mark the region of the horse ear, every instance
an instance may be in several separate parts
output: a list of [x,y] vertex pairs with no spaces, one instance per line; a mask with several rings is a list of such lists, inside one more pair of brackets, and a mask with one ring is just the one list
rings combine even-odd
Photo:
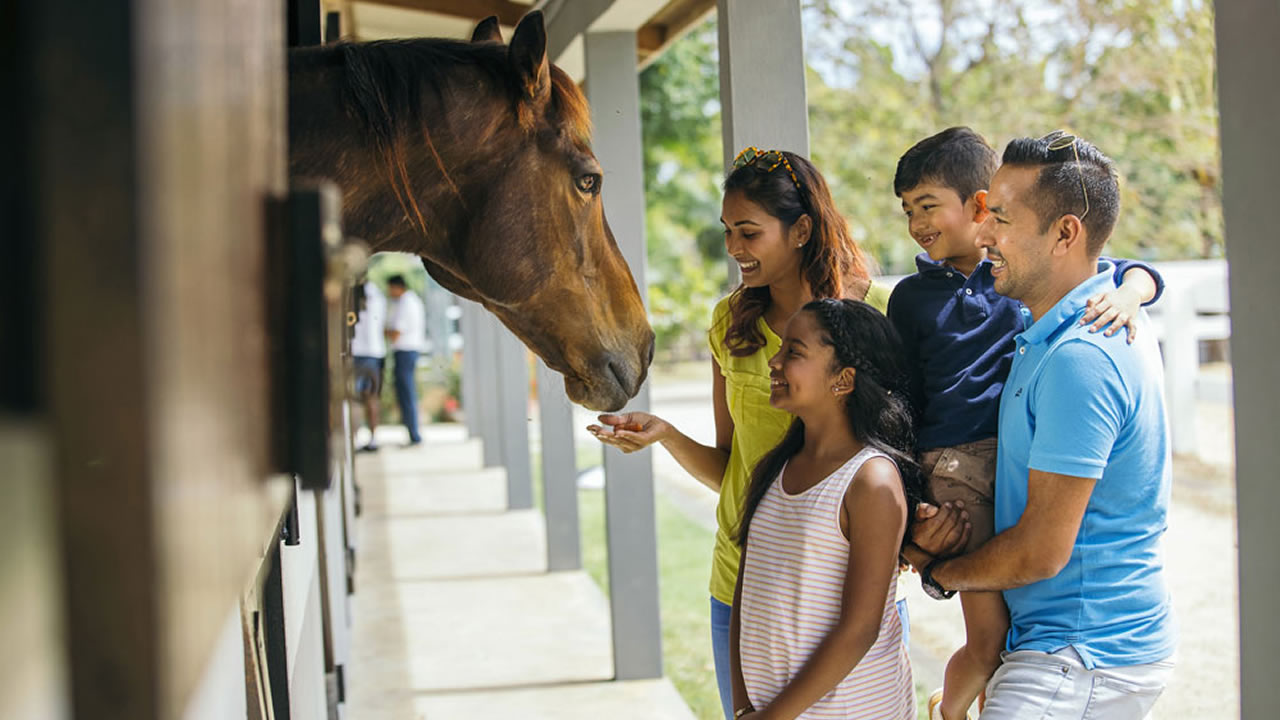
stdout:
[[550,73],[548,60],[546,54],[546,37],[542,11],[533,11],[524,16],[516,28],[508,49],[508,58],[517,76],[520,86],[526,90],[527,99],[536,101],[548,97],[550,90]]
[[503,40],[501,34],[497,16],[490,16],[479,23],[474,30],[471,39],[472,44],[490,43],[503,44]]

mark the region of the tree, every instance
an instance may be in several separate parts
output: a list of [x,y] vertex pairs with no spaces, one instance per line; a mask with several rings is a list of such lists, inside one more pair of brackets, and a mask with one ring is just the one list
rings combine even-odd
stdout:
[[719,224],[721,179],[719,89],[715,24],[709,20],[674,44],[640,76],[650,297],[650,313],[659,348],[668,356],[687,356],[704,353],[706,344],[704,334],[715,300],[728,290],[722,231]]
[[912,247],[901,221],[889,222],[899,209],[889,189],[897,157],[917,140],[951,125],[970,125],[999,147],[1012,138],[1066,128],[1091,141],[1115,160],[1122,177],[1123,210],[1109,251],[1150,259],[1221,256],[1222,239],[1212,7],[1202,0],[1143,2],[1135,0],[996,0],[978,5],[960,5],[951,0],[810,0],[806,4],[806,31],[810,60],[819,70],[810,74],[811,122],[815,160],[838,188],[837,201],[842,208],[858,208],[850,217],[857,235],[889,269],[908,272]]
[[[1064,128],[1093,142],[1115,160],[1121,175],[1122,211],[1108,253],[1153,260],[1222,256],[1223,243],[1212,6],[1205,0],[998,0],[963,5],[953,0],[805,0],[805,32],[812,157],[827,179],[855,237],[887,273],[911,272],[917,248],[910,239],[891,184],[898,157],[915,142],[950,125],[970,125],[1000,150],[1009,139]],[[716,29],[712,18],[670,47],[640,78],[652,319],[662,347],[701,352],[712,302],[727,291],[722,231],[719,224],[722,172]]]

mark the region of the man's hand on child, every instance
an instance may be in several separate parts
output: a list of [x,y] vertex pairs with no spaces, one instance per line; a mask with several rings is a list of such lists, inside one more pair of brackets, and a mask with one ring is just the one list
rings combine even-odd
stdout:
[[964,505],[963,500],[953,503],[944,503],[941,507],[922,502],[917,505],[915,521],[911,526],[911,542],[925,552],[935,557],[947,557],[961,553],[966,546],[971,535],[972,525],[968,521],[968,513],[963,509]]
[[1110,336],[1116,334],[1122,328],[1128,328],[1127,342],[1132,343],[1137,335],[1137,326],[1136,322],[1141,304],[1140,299],[1135,291],[1122,285],[1114,290],[1094,295],[1086,301],[1087,308],[1079,324],[1083,325],[1093,322],[1090,332],[1098,332],[1106,328],[1105,335]]

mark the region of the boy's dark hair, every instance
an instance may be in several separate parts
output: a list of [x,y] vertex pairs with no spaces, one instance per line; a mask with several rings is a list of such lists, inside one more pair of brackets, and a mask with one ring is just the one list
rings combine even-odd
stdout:
[[995,150],[979,135],[968,127],[959,126],[950,128],[920,141],[903,154],[898,163],[894,179],[894,192],[898,197],[923,183],[931,182],[943,185],[957,192],[962,202],[968,201],[978,191],[987,189],[998,164]]
[[[1052,223],[1067,214],[1084,215],[1082,222],[1088,234],[1088,253],[1097,258],[1115,226],[1120,206],[1118,183],[1113,161],[1090,143],[1080,138],[1074,139],[1075,149],[1071,144],[1061,142],[1066,134],[1061,131],[1056,131],[1041,138],[1020,138],[1010,141],[1003,154],[1003,163],[1010,166],[1041,168],[1025,203],[1034,210],[1041,221],[1040,232],[1045,232]],[[1063,147],[1051,150],[1049,146],[1055,142]],[[1087,193],[1087,215],[1085,210]]]
[[[822,343],[833,348],[835,370],[851,367],[856,370],[853,390],[845,398],[845,410],[854,436],[866,446],[883,452],[895,462],[904,485],[908,525],[914,517],[917,504],[923,498],[924,478],[914,456],[913,420],[907,396],[908,383],[902,344],[894,327],[880,312],[866,303],[853,300],[828,298],[808,302],[801,311],[812,313],[822,331]],[[751,522],[757,508],[769,488],[778,478],[786,462],[800,450],[804,443],[804,423],[797,417],[780,443],[763,457],[754,468],[747,491],[737,537],[738,544],[745,546]]]
[[397,274],[389,277],[387,281],[388,286],[398,286],[403,288],[407,288],[407,284],[403,275]]

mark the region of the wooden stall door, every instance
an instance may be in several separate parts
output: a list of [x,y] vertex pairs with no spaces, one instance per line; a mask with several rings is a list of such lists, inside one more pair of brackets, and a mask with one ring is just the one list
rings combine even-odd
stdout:
[[51,0],[26,4],[20,30],[31,49],[25,162],[31,235],[39,252],[35,301],[43,315],[39,341],[42,392],[37,414],[46,417],[62,561],[68,687],[74,716],[104,720],[182,717],[264,553],[291,488],[287,478],[271,475],[267,334],[265,244],[269,200],[285,193],[284,8],[280,3],[237,0]]

